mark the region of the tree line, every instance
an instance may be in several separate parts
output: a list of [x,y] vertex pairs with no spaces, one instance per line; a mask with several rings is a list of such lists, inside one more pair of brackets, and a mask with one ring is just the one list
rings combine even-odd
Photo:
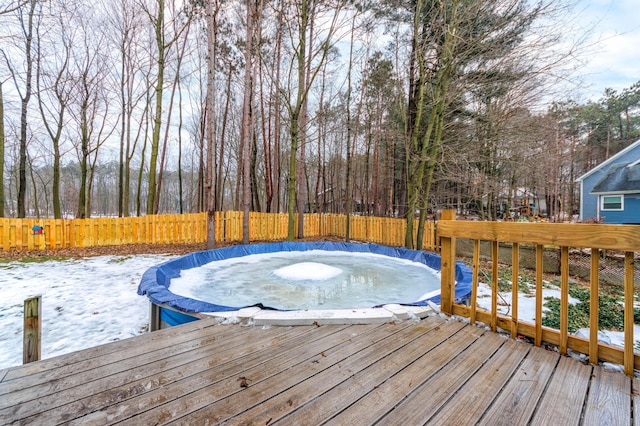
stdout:
[[562,38],[571,6],[561,1],[491,0],[302,0],[295,2],[284,0],[115,0],[107,4],[93,0],[0,0],[0,217],[63,217],[118,216],[205,211],[235,210],[289,213],[289,239],[301,236],[303,223],[294,219],[304,211],[401,217],[407,220],[406,246],[419,248],[424,225],[439,209],[450,208],[488,220],[504,218],[524,199],[546,207],[539,213],[553,220],[570,219],[579,206],[577,177],[639,138],[640,82],[619,93],[608,88],[598,101],[578,102],[557,85],[581,48]]

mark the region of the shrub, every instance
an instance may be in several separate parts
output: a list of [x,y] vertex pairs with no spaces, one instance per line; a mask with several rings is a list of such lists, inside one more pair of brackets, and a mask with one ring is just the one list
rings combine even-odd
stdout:
[[[621,298],[607,295],[599,295],[599,329],[610,330],[623,330],[624,326],[624,309],[621,303]],[[568,306],[569,317],[568,332],[573,333],[579,329],[589,327],[590,303],[590,293],[588,289],[580,287],[574,287],[569,289],[570,295],[580,301],[578,304]],[[560,299],[553,297],[547,297],[545,305],[548,310],[543,317],[542,324],[545,326],[559,329],[560,325]],[[635,308],[634,311],[634,322],[640,322],[640,309]]]

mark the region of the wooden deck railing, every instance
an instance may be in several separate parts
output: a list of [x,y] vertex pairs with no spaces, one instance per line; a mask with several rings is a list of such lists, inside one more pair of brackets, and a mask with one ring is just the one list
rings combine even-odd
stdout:
[[[200,243],[206,241],[206,213],[178,215],[150,215],[138,217],[73,219],[26,219],[0,218],[0,250],[33,250],[135,244],[169,244]],[[351,216],[350,239],[393,246],[403,246],[406,226],[404,219],[363,216]],[[288,215],[283,213],[263,213],[251,212],[249,224],[250,241],[281,241],[287,238]],[[346,216],[334,214],[304,214],[304,237],[335,237],[344,238],[346,233]],[[238,242],[242,240],[242,225],[243,213],[235,211],[216,212],[216,242]],[[436,250],[435,225],[429,221],[423,241],[423,249]]]
[[[471,323],[479,321],[489,325],[494,332],[498,327],[510,331],[512,337],[527,336],[539,346],[543,341],[558,346],[561,354],[566,354],[568,349],[589,355],[590,362],[595,363],[601,360],[624,365],[625,373],[632,376],[634,369],[640,369],[640,357],[634,354],[634,255],[640,251],[640,228],[634,226],[589,224],[507,223],[459,221],[448,220],[438,222],[438,232],[442,245],[442,310],[447,313],[470,318]],[[599,304],[599,266],[601,250],[614,250],[624,252],[624,350],[598,342]],[[532,324],[518,319],[518,285],[512,285],[512,300],[510,316],[499,314],[497,309],[498,279],[498,243],[510,243],[512,250],[512,283],[519,283],[519,245],[535,245],[536,260],[535,277],[535,319]],[[590,337],[586,339],[570,335],[568,331],[569,311],[569,248],[590,249]],[[560,248],[560,326],[558,330],[542,326],[543,251],[545,247]],[[474,240],[473,261],[473,291],[469,307],[453,303],[454,286],[455,244],[456,237]],[[491,245],[491,275],[492,298],[490,312],[477,307],[477,286],[480,261],[480,241],[488,241]]]

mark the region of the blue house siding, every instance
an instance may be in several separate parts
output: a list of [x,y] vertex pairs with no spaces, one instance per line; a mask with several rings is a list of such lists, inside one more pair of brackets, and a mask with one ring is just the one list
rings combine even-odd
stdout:
[[601,211],[600,215],[604,223],[617,224],[640,224],[640,194],[631,194],[627,195],[624,195],[624,211]]
[[[584,221],[596,219],[605,221],[607,223],[640,223],[640,190],[636,192],[629,191],[623,191],[617,192],[617,194],[625,192],[625,200],[624,211],[599,211],[600,193],[591,193],[597,184],[603,180],[608,174],[611,168],[616,165],[626,164],[630,164],[640,160],[640,139],[577,179],[580,184],[580,220]],[[616,191],[610,191],[611,195],[616,194]]]
[[597,183],[601,180],[604,175],[604,172],[598,171],[581,182],[581,197],[580,220],[583,221],[591,219],[595,220],[598,216],[598,210],[599,196],[591,194],[591,192]]

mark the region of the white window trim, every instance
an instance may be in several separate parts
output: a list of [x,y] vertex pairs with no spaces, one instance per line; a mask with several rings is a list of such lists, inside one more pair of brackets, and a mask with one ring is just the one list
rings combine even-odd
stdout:
[[[625,198],[623,194],[610,194],[608,195],[601,195],[600,198],[600,210],[603,211],[624,211],[624,198]],[[604,206],[604,198],[606,197],[620,197],[620,201],[621,207],[618,209],[605,209]]]

